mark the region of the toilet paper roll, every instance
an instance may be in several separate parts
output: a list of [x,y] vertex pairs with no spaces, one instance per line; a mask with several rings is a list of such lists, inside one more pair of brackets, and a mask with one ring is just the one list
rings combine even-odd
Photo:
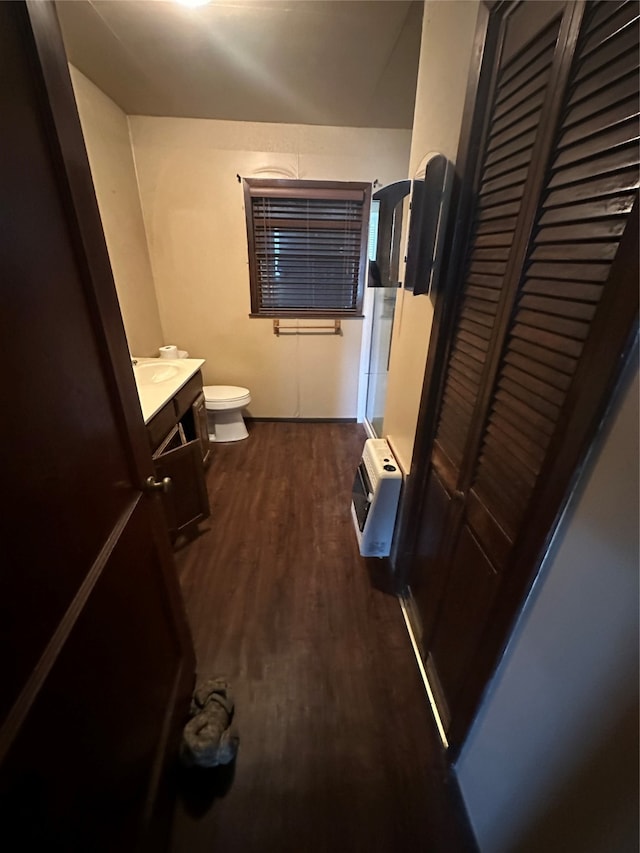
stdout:
[[172,345],[166,345],[159,348],[160,358],[170,359],[174,359],[178,358],[178,350],[176,346]]
[[189,352],[187,351],[182,350],[178,350],[178,358],[181,359],[185,358],[189,358]]

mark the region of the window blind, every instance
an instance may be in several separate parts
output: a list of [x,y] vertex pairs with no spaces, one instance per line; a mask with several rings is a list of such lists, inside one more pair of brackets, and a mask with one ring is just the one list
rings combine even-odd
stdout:
[[252,313],[265,316],[320,316],[360,314],[366,261],[370,199],[370,186],[366,184],[340,184],[320,182],[285,181],[262,181],[246,179],[245,190],[251,283]]

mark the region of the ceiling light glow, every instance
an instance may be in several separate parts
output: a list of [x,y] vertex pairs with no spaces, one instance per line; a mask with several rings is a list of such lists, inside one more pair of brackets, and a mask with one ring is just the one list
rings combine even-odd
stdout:
[[187,7],[194,8],[205,5],[209,4],[212,0],[175,0],[180,4]]

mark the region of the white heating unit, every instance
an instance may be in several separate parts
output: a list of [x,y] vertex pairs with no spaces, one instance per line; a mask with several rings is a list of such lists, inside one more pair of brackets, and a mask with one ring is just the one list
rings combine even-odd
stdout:
[[402,474],[386,440],[382,439],[368,439],[365,443],[362,459],[358,467],[354,481],[351,510],[361,555],[381,557],[389,556],[402,481]]

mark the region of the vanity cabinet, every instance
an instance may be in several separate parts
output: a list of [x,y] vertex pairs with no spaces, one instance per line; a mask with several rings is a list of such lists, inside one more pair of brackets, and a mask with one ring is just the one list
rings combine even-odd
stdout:
[[170,535],[174,541],[178,536],[209,516],[210,512],[204,472],[210,457],[210,451],[201,375],[199,371],[173,396],[147,424],[147,432],[152,452],[156,481],[171,478],[171,487],[160,495]]
[[201,456],[204,466],[208,465],[210,458],[210,446],[204,393],[202,375],[199,370],[176,394],[173,401],[175,408],[176,415],[183,427],[187,441],[199,440],[201,448]]
[[172,429],[176,426],[177,422],[173,400],[172,399],[147,423],[147,433],[151,447],[152,453],[156,452],[164,442]]

